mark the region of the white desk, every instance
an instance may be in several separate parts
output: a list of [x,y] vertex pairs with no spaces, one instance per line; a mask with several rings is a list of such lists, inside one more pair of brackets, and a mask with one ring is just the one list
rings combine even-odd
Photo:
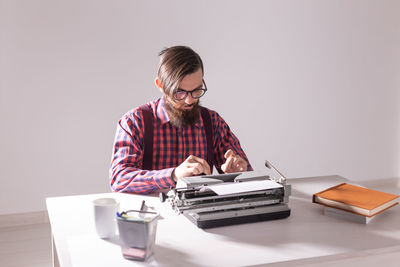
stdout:
[[[400,204],[379,215],[367,225],[354,223],[324,216],[322,212],[322,207],[311,202],[311,194],[347,180],[339,176],[320,177],[289,179],[288,183],[292,184],[292,193],[289,203],[291,210],[291,216],[285,219],[222,227],[203,230],[198,228],[182,215],[176,216],[170,209],[167,203],[161,203],[157,198],[138,195],[113,193],[50,198],[46,200],[56,252],[56,265],[58,260],[61,267],[72,266],[161,266],[242,266],[271,264],[275,266],[335,266],[339,265],[354,266],[354,261],[365,266],[375,266],[366,263],[386,262],[383,266],[398,266],[392,259],[400,259]],[[135,208],[142,199],[157,208],[163,217],[158,223],[155,252],[154,256],[145,263],[126,260],[122,256],[116,240],[103,240],[97,237],[94,227],[91,200],[102,197],[114,197],[120,202],[121,210]]]

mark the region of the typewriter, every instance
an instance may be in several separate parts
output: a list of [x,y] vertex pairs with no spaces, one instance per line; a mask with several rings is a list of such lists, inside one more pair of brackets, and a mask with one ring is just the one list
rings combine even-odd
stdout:
[[225,174],[196,176],[183,178],[179,179],[177,185],[166,194],[160,192],[160,198],[161,202],[168,201],[174,211],[179,214],[183,214],[198,227],[203,229],[238,224],[278,219],[281,219],[290,216],[290,209],[288,205],[291,188],[290,184],[286,184],[286,179],[270,162],[266,161],[265,166],[271,170],[272,175],[258,171],[241,172]]

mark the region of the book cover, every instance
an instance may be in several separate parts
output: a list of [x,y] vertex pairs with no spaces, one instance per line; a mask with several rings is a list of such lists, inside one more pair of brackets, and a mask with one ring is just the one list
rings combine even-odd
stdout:
[[317,193],[313,194],[313,202],[327,206],[341,209],[367,216],[372,216],[399,203],[397,201],[399,196],[392,194],[370,189],[346,183],[343,183]]

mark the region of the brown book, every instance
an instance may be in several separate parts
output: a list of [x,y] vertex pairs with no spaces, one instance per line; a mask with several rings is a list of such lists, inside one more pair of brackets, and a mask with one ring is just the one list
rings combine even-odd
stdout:
[[371,217],[384,210],[398,204],[397,199],[400,196],[392,194],[370,189],[345,183],[340,184],[317,193],[313,195],[313,202],[327,206],[349,211],[366,216]]

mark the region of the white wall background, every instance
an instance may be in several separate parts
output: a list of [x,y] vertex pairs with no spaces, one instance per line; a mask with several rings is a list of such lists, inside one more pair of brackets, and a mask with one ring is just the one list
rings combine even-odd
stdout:
[[239,138],[255,169],[263,169],[264,160],[268,159],[289,177],[297,177],[336,174],[358,181],[363,180],[399,177],[400,79],[400,1],[370,1],[366,0],[312,1],[218,1],[50,0],[0,0],[0,149],[0,214],[45,210],[45,197],[104,192],[108,191],[108,172],[115,127],[120,116],[130,109],[160,96],[153,83],[158,61],[157,54],[162,48],[178,44],[189,45],[201,55],[205,64],[205,77],[209,90],[202,100],[203,104],[218,111],[225,119]]

